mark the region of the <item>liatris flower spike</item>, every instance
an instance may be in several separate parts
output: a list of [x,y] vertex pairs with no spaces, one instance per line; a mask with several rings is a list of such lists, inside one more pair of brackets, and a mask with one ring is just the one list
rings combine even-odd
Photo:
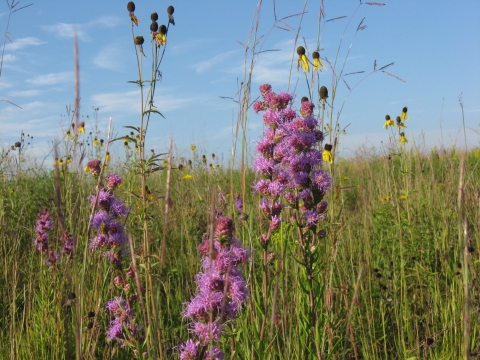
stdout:
[[217,347],[211,344],[220,342],[225,323],[235,320],[248,295],[245,280],[239,268],[246,263],[248,256],[247,251],[241,247],[240,241],[234,238],[234,227],[232,219],[224,216],[219,216],[216,221],[213,244],[210,239],[206,239],[199,245],[199,251],[202,256],[202,271],[196,276],[197,294],[190,302],[185,304],[184,317],[190,319],[191,332],[196,339],[190,339],[178,347],[181,359],[196,359],[201,352],[206,354],[205,359],[224,359],[223,352]]

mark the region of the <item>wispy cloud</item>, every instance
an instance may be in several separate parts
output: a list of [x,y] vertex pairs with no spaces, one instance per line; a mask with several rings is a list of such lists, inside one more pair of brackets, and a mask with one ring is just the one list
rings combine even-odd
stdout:
[[122,72],[125,68],[125,65],[122,48],[119,44],[113,44],[108,46],[103,49],[94,57],[93,62],[98,67],[110,70]]
[[17,60],[17,57],[15,55],[9,54],[5,54],[3,57],[3,61],[4,63],[13,62]]
[[76,32],[78,38],[85,41],[89,41],[90,39],[85,30],[83,25],[78,24],[62,23],[58,23],[53,25],[46,25],[42,26],[42,29],[53,34],[56,38],[69,39],[74,38]]
[[42,92],[39,90],[27,90],[23,91],[12,91],[7,94],[11,97],[31,97],[40,95]]
[[48,74],[35,77],[36,78],[26,80],[27,83],[38,86],[48,85],[52,85],[65,83],[74,81],[73,80],[73,72],[69,71],[65,72],[55,73],[52,73]]
[[[139,111],[139,95],[138,90],[132,90],[134,91],[111,93],[106,93],[93,95],[91,103],[100,108],[101,112],[116,113],[120,112],[125,113],[135,113]],[[194,97],[188,97],[182,98],[177,96],[172,93],[171,89],[162,89],[162,91],[155,96],[155,106],[163,113],[181,108],[190,103],[198,101],[201,99]]]
[[7,43],[5,46],[5,50],[8,51],[15,51],[23,48],[29,46],[36,46],[46,43],[44,42],[43,42],[37,38],[33,37],[24,37],[26,38],[21,38],[13,40],[12,43]]
[[81,24],[79,23],[59,23],[52,25],[46,25],[42,26],[42,29],[48,32],[52,33],[58,38],[69,39],[73,38],[76,32],[79,39],[86,41],[90,41],[91,39],[87,32],[89,29],[97,27],[114,27],[118,26],[121,22],[121,18],[114,16],[103,16],[86,23]]
[[234,54],[238,52],[236,51],[230,51],[217,55],[210,59],[194,64],[194,67],[197,73],[201,73],[218,64],[223,62],[233,55]]

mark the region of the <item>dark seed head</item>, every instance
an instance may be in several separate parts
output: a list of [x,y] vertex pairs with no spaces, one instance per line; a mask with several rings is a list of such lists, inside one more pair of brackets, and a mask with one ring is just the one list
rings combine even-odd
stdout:
[[158,23],[155,21],[153,21],[150,26],[150,30],[153,32],[157,32],[158,28]]
[[93,328],[93,323],[91,322],[90,321],[87,325],[87,329],[89,329],[89,330]]
[[134,39],[135,46],[136,45],[142,45],[144,43],[144,39],[143,36],[136,36]]
[[94,311],[90,311],[88,314],[89,319],[90,318],[94,318],[95,316],[95,312]]
[[320,89],[319,94],[320,94],[320,98],[324,100],[327,98],[328,98],[328,89],[324,86],[323,85]]
[[332,149],[332,145],[330,144],[325,144],[324,149],[328,151],[331,151]]
[[130,1],[131,2],[128,2],[127,6],[127,10],[131,13],[133,13],[135,10],[135,6],[134,2]]
[[462,268],[462,264],[459,262],[458,261],[457,266],[460,270]]
[[164,35],[166,35],[167,31],[167,29],[165,25],[161,25],[159,29],[159,32]]
[[378,268],[374,268],[373,270],[375,273],[379,272],[379,269]]
[[468,246],[467,249],[469,253],[473,253],[475,251],[474,247],[470,246]]
[[391,119],[389,115],[386,115],[385,118],[386,120],[390,120]]
[[319,52],[315,51],[312,53],[313,60],[314,59],[319,59]]
[[21,142],[15,142],[15,146],[16,148],[20,148],[21,146]]
[[396,119],[397,124],[400,123],[401,123],[401,119],[400,116],[397,116]]
[[403,107],[402,112],[407,113],[408,108],[407,107]]
[[68,299],[71,300],[75,299],[76,297],[75,293],[72,292],[68,294]]
[[309,101],[309,98],[305,96],[301,98],[301,101],[302,103],[306,101]]
[[306,52],[304,47],[303,46],[299,46],[297,49],[297,54],[300,56],[305,55],[305,51]]
[[158,19],[158,14],[155,12],[154,11],[151,15],[151,20],[153,21],[157,21]]
[[376,275],[377,278],[382,278],[382,274],[378,272]]
[[167,11],[168,15],[173,15],[174,11],[174,7],[170,5],[169,7],[168,5]]
[[179,170],[183,170],[184,167],[183,164],[179,164],[178,167]]
[[426,344],[429,346],[433,344],[434,342],[435,341],[431,338],[427,338],[426,340]]

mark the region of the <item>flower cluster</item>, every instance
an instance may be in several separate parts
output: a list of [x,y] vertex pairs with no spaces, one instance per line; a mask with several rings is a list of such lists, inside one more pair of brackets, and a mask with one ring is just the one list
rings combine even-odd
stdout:
[[[45,263],[51,267],[51,270],[56,270],[56,264],[61,259],[61,255],[49,249],[49,236],[48,232],[52,230],[53,224],[52,220],[50,218],[50,214],[47,209],[43,209],[38,215],[39,219],[36,223],[36,238],[33,243],[36,245],[37,249],[45,255]],[[73,237],[69,233],[65,231],[63,236],[60,239],[63,243],[62,253],[66,255],[70,258],[73,256]]]
[[227,322],[236,318],[248,295],[245,280],[239,268],[248,260],[247,250],[243,249],[240,241],[233,237],[234,225],[231,218],[224,216],[219,216],[216,220],[215,232],[213,239],[204,239],[199,246],[199,251],[202,256],[202,271],[196,276],[197,294],[190,302],[185,304],[184,317],[190,320],[191,331],[194,335],[195,340],[190,339],[179,347],[180,359],[184,360],[201,359],[224,359],[223,353],[216,345],[208,348],[211,343],[219,342],[224,327]]
[[[90,241],[90,248],[103,250],[105,255],[115,266],[121,266],[122,258],[126,252],[127,237],[124,230],[122,223],[118,221],[119,217],[124,217],[128,215],[129,210],[122,201],[115,198],[114,193],[115,189],[121,185],[122,181],[121,177],[115,174],[111,174],[105,177],[106,185],[96,195],[92,195],[90,198],[92,209],[96,204],[98,209],[93,216],[92,223],[93,228],[97,231],[97,235]],[[92,174],[95,175],[94,171]]]
[[[407,107],[403,107],[402,111],[400,115],[396,117],[396,125],[398,129],[399,135],[399,139],[398,137],[399,142],[403,143],[407,143],[408,141],[403,131],[401,131],[402,129],[407,127],[404,122],[405,120],[409,120],[409,117],[407,113],[408,109]],[[384,125],[385,129],[395,126],[395,122],[391,119],[389,115],[386,115],[385,118],[386,120]]]
[[136,322],[135,310],[131,307],[133,300],[137,299],[130,297],[127,302],[123,297],[116,297],[108,302],[105,307],[112,319],[110,323],[110,326],[106,333],[108,339],[118,341],[122,347],[130,346],[136,349],[138,348],[137,343],[143,341],[143,337],[139,335],[142,329]]
[[283,195],[289,206],[299,211],[300,216],[297,220],[301,226],[315,228],[325,211],[327,205],[322,200],[331,183],[330,178],[326,172],[320,169],[323,163],[322,153],[314,147],[323,140],[323,134],[318,128],[318,122],[313,116],[314,104],[307,99],[303,98],[299,115],[289,106],[293,99],[292,95],[285,93],[276,94],[271,91],[271,86],[267,84],[259,87],[264,101],[255,102],[254,107],[257,111],[263,111],[263,120],[267,127],[262,138],[256,145],[257,154],[254,160],[253,169],[262,178],[254,184],[254,190],[263,196],[260,207],[270,221],[269,231],[260,238],[262,245],[266,248],[271,235],[279,226],[281,220],[280,214],[285,205],[281,200]]

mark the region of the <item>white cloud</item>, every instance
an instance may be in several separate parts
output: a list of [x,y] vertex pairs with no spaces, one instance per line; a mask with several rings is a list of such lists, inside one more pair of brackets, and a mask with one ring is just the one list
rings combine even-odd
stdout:
[[[137,113],[140,111],[139,98],[139,94],[138,90],[132,90],[134,91],[111,93],[106,93],[93,95],[92,98],[91,103],[100,108],[100,111],[108,113],[120,112],[125,113]],[[173,94],[171,89],[164,89],[159,93],[157,91],[154,104],[164,116],[166,112],[178,109],[183,107],[190,103],[198,101],[201,99],[194,97],[188,97],[182,98]]]
[[75,32],[76,32],[78,38],[87,41],[91,39],[84,30],[83,25],[79,24],[59,23],[53,25],[46,25],[41,27],[46,31],[52,33],[58,38],[69,39],[74,38]]
[[200,73],[205,71],[212,67],[222,63],[233,54],[237,53],[237,51],[230,51],[217,55],[210,59],[194,64],[194,67],[197,73]]
[[107,15],[108,16],[103,16],[88,23],[87,25],[89,25],[93,26],[98,25],[106,27],[115,27],[121,24],[122,23],[122,19],[120,17]]
[[123,54],[122,47],[117,44],[113,44],[104,48],[94,57],[93,62],[98,67],[110,70],[122,72],[125,68],[125,63],[123,60]]
[[5,44],[5,50],[8,51],[15,51],[23,48],[29,46],[36,46],[46,43],[44,42],[43,42],[37,38],[33,37],[27,37],[23,38],[20,38],[15,40],[10,43]]
[[88,30],[97,26],[104,27],[114,27],[118,26],[121,22],[121,18],[114,16],[103,16],[86,23],[82,24],[74,23],[59,23],[52,25],[48,25],[42,26],[42,29],[48,32],[52,33],[58,38],[69,39],[73,38],[76,32],[78,38],[85,41],[90,41],[91,37],[87,33]]
[[65,72],[55,73],[52,73],[44,75],[40,75],[32,79],[29,79],[25,81],[28,83],[34,85],[52,85],[65,83],[69,82],[73,82],[73,72],[69,71]]
[[5,54],[3,57],[3,62],[4,64],[9,62],[13,62],[17,60],[17,57],[15,55],[9,54]]
[[9,96],[12,97],[30,97],[37,96],[41,94],[41,91],[39,90],[27,90],[23,91],[15,91],[9,92]]

